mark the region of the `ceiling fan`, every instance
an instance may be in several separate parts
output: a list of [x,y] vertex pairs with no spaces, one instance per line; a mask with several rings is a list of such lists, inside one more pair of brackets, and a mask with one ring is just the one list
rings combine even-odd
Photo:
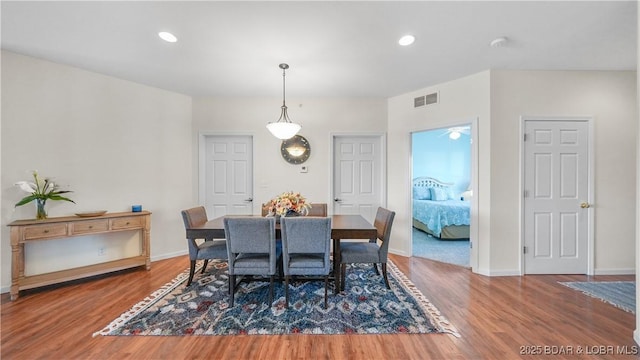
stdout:
[[442,136],[448,134],[450,139],[455,140],[459,139],[461,135],[462,134],[469,135],[470,133],[470,126],[466,125],[468,126],[461,126],[451,127],[447,129],[445,129],[443,133],[439,136]]

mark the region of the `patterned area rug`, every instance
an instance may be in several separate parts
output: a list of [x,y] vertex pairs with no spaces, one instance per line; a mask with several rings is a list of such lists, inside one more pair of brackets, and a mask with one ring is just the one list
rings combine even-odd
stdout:
[[262,281],[242,282],[236,291],[234,308],[228,306],[228,280],[225,261],[210,263],[204,275],[197,273],[190,287],[185,287],[188,271],[184,272],[124,313],[106,327],[92,335],[224,335],[247,334],[290,334],[294,333],[317,334],[447,333],[459,336],[455,329],[414,285],[389,260],[388,267],[391,290],[386,289],[381,275],[376,275],[371,265],[351,265],[347,267],[346,290],[335,296],[330,288],[328,308],[324,308],[324,281],[299,281],[290,283],[290,308],[285,309],[284,283],[274,283],[274,301],[271,307],[266,304],[270,283]]
[[563,285],[582,292],[586,295],[596,298],[615,306],[627,312],[635,313],[635,295],[636,291],[635,282],[629,281],[609,281],[607,282],[559,282]]

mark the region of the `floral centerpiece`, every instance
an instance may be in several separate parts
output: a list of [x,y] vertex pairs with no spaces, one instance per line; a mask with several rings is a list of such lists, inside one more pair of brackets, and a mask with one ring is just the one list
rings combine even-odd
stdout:
[[34,182],[20,181],[14,184],[20,188],[20,189],[30,194],[15,204],[16,207],[29,203],[35,200],[37,205],[36,219],[40,220],[48,218],[45,206],[47,200],[61,200],[75,203],[74,201],[61,195],[72,191],[62,190],[48,178],[42,179],[39,178],[37,171],[33,171]]
[[281,216],[302,215],[306,215],[311,207],[311,204],[307,203],[305,198],[298,192],[297,193],[291,192],[284,192],[275,198],[266,203],[265,206],[267,208],[268,216]]

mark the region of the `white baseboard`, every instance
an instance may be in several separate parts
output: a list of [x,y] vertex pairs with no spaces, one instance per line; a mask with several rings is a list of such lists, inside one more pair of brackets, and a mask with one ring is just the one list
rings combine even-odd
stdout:
[[594,275],[635,275],[635,268],[623,268],[619,269],[595,269],[594,271]]
[[522,275],[520,271],[518,270],[493,270],[481,268],[480,269],[476,269],[475,273],[486,276],[494,277],[503,276],[520,276]]
[[640,345],[640,334],[638,329],[635,329],[633,333],[633,338],[636,343]]
[[[186,255],[188,254],[188,250],[184,250],[182,251],[174,252],[151,257],[151,262],[167,259],[176,257]],[[8,286],[4,286],[0,287],[0,293],[8,293],[10,290],[10,285]]]
[[163,254],[151,257],[151,261],[157,261],[176,257],[186,255],[188,254],[188,250],[181,250],[183,251],[178,251],[176,252]]
[[404,251],[400,251],[395,249],[389,249],[389,253],[396,255],[408,257],[412,256],[408,254]]

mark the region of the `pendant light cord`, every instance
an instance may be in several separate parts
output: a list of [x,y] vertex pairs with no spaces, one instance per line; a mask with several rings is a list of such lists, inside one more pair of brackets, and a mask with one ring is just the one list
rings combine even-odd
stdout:
[[286,102],[286,80],[285,82],[286,71],[289,67],[288,64],[280,64],[279,67],[284,70],[283,71],[283,104],[281,108],[281,115],[278,121],[279,122],[282,120],[287,123],[291,123],[291,121],[288,116]]
[[286,95],[285,86],[286,88],[285,74],[286,70],[287,69],[283,68],[283,106],[287,107],[286,106],[285,101]]

